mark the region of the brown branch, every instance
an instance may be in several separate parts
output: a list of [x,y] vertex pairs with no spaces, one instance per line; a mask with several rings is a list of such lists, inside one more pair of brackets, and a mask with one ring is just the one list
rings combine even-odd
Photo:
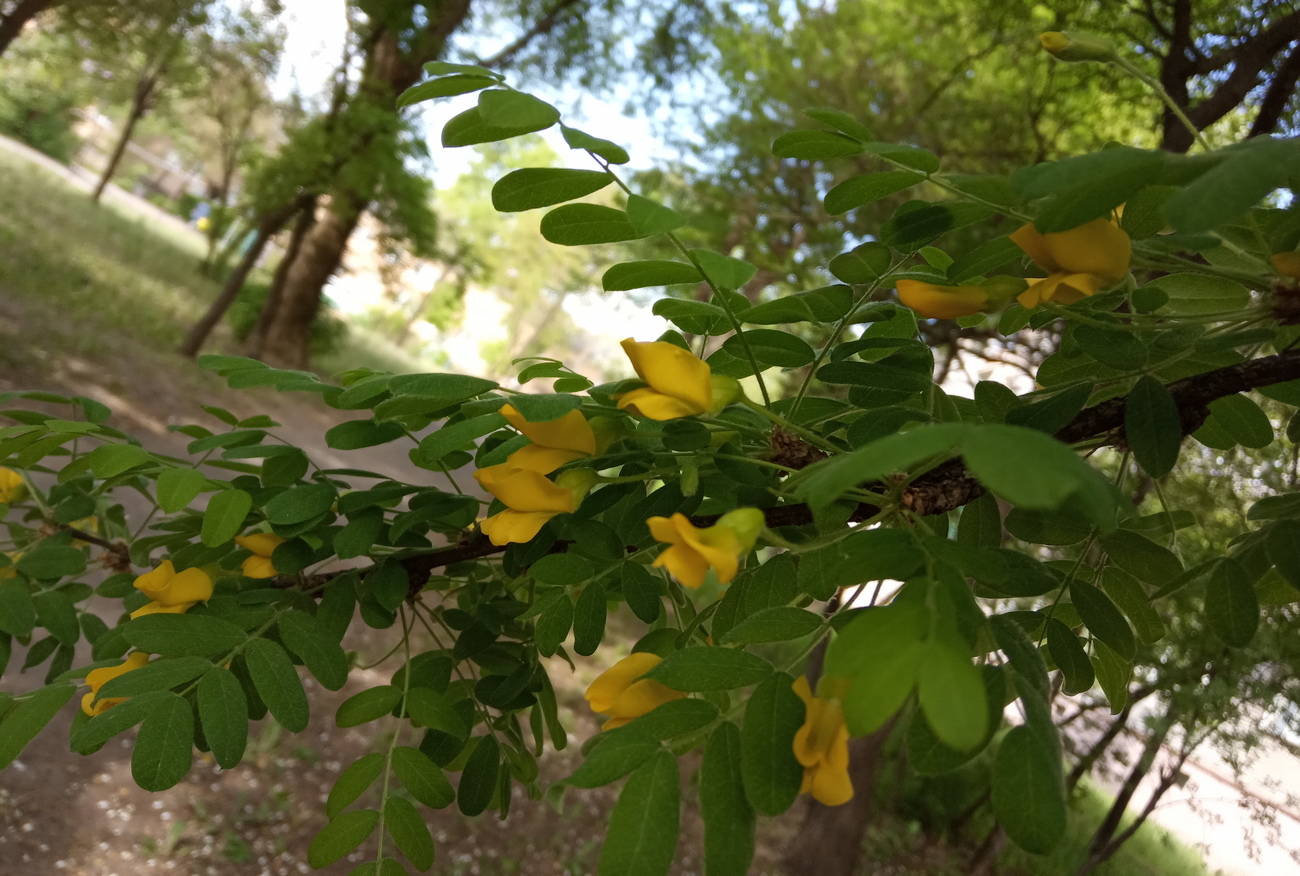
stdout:
[[[1300,350],[1256,359],[1175,381],[1167,387],[1181,415],[1185,435],[1192,433],[1204,421],[1209,403],[1234,394],[1300,378]],[[902,502],[912,513],[925,516],[954,510],[985,494],[985,487],[957,460],[950,460],[915,481],[903,492]],[[506,546],[497,546],[479,532],[456,545],[406,557],[401,561],[410,579],[412,596],[421,590],[435,569],[500,553]],[[1123,429],[1126,398],[1108,400],[1078,413],[1072,422],[1056,433],[1055,437],[1067,444],[1100,437],[1104,446],[1124,441]],[[813,513],[807,504],[791,504],[765,509],[765,522],[770,529],[812,523]],[[849,518],[852,523],[872,518],[882,509],[869,503],[860,503]],[[717,522],[718,514],[690,518],[696,526],[707,526]],[[283,587],[298,587],[298,578],[277,579]],[[311,577],[316,585],[344,572]],[[567,543],[558,541],[551,553],[567,551]]]
[[515,41],[488,58],[476,61],[477,65],[491,69],[507,65],[535,39],[548,33],[558,24],[562,15],[573,7],[580,5],[583,0],[560,0],[556,5]]
[[1276,130],[1285,109],[1300,82],[1300,44],[1297,45],[1278,68],[1259,105],[1258,113],[1247,136],[1251,138],[1268,134]]

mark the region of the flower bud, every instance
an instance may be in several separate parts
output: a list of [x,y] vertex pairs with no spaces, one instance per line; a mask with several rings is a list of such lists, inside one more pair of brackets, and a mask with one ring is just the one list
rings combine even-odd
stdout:
[[713,400],[708,412],[715,415],[729,405],[741,399],[745,395],[739,381],[735,378],[723,375],[713,374],[711,378]]
[[1042,33],[1039,37],[1042,48],[1061,61],[1070,62],[1078,62],[1093,61],[1107,63],[1118,60],[1118,55],[1113,45],[1103,38],[1096,35],[1076,32],[1072,33],[1050,31]]

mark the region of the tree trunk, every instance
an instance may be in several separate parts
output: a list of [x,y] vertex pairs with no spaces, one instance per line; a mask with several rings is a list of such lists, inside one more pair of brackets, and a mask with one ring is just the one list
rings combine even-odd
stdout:
[[1140,757],[1130,771],[1113,804],[1089,843],[1088,857],[1076,872],[1075,876],[1086,876],[1106,859],[1101,855],[1111,842],[1118,830],[1129,803],[1135,794],[1141,781],[1150,770],[1173,724],[1171,716],[1167,715],[1161,721],[1160,727],[1149,738]]
[[22,0],[13,10],[0,21],[0,56],[2,56],[8,47],[21,32],[28,21],[46,9],[55,4],[55,0]]
[[179,352],[186,357],[195,358],[212,330],[222,318],[241,292],[248,276],[261,256],[268,242],[298,210],[306,209],[311,198],[303,196],[282,208],[265,215],[258,224],[254,240],[231,275],[225,282],[221,291],[202,318],[194,325],[179,348]]
[[345,196],[339,196],[323,209],[323,214],[303,239],[301,248],[287,269],[283,288],[267,318],[264,332],[260,339],[259,358],[279,367],[306,368],[310,363],[310,330],[322,303],[325,284],[341,264],[350,235],[357,225],[365,204],[339,203]]
[[856,872],[863,840],[874,806],[874,795],[878,777],[884,764],[886,743],[897,721],[892,719],[876,733],[850,742],[850,775],[855,795],[849,802],[837,807],[826,806],[812,799],[808,800],[802,825],[786,851],[783,863],[785,871],[790,874],[814,873],[818,876],[851,876]]
[[153,77],[147,77],[140,80],[137,84],[133,98],[130,113],[107,165],[92,195],[92,201],[98,203],[107,185],[114,175],[130,141],[135,127],[148,111],[148,104],[157,82]]
[[301,214],[291,234],[289,242],[276,269],[267,297],[257,322],[246,342],[246,355],[255,358],[261,358],[266,334],[271,319],[278,311],[287,276],[298,256],[304,240],[314,224],[317,205],[314,195]]

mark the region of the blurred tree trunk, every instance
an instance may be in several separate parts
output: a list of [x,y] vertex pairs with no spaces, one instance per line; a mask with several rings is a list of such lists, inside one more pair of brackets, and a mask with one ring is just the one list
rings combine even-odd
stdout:
[[312,200],[309,195],[304,195],[292,203],[262,216],[259,220],[254,233],[254,238],[234,270],[226,280],[221,291],[202,318],[192,327],[180,347],[179,352],[190,359],[196,357],[212,331],[238,297],[249,275],[264,251],[268,243],[298,211],[309,209]]
[[0,56],[2,56],[8,47],[21,32],[28,21],[45,10],[57,4],[61,0],[20,0],[16,7],[9,13],[0,19]]
[[316,221],[318,199],[313,194],[294,227],[284,253],[277,267],[265,302],[255,325],[246,342],[245,354],[254,358],[261,358],[266,332],[272,315],[278,312],[288,274],[300,253],[303,243]]
[[[292,265],[286,270],[284,287],[275,302],[269,299],[260,324],[262,329],[253,347],[265,361],[288,367],[305,368],[310,362],[310,328],[320,307],[325,283],[341,263],[349,238],[375,194],[377,181],[372,178],[361,185],[336,185],[319,221],[308,233]],[[423,63],[441,57],[449,39],[468,18],[471,0],[443,0],[430,8],[428,24],[415,40],[401,40],[397,29],[380,20],[373,21],[376,31],[368,42],[362,76],[354,101],[392,113],[397,96],[420,79]],[[378,113],[378,124],[389,124],[391,120]],[[362,132],[356,142],[365,143],[370,140]]]

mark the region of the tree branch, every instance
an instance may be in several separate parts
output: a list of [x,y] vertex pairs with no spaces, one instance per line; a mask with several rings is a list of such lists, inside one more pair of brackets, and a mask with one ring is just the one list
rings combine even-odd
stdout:
[[1300,82],[1300,44],[1296,45],[1278,68],[1259,105],[1258,113],[1247,136],[1251,138],[1268,134],[1276,130],[1285,109]]
[[550,32],[559,22],[562,15],[572,8],[581,4],[582,0],[559,0],[554,7],[535,22],[533,26],[512,43],[488,58],[475,61],[476,65],[493,69],[508,64],[537,38]]

